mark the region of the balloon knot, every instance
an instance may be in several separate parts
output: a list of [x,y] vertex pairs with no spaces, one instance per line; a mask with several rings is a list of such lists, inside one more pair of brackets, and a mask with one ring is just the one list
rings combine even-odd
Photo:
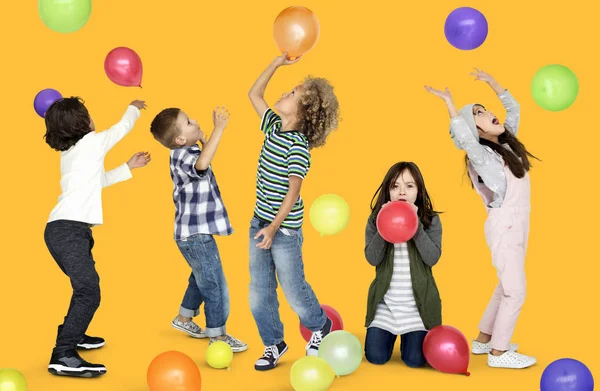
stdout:
[[141,83],[139,86],[140,90],[142,87]]
[[470,376],[470,372],[466,371],[468,372],[465,372],[465,374],[467,377]]

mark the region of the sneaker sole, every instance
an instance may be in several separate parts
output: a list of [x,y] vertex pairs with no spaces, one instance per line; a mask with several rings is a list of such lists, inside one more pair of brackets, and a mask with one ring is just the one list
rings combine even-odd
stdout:
[[242,347],[232,347],[232,352],[234,353],[238,353],[246,351],[248,348],[248,346],[246,345]]
[[531,364],[523,366],[510,366],[499,364],[493,364],[488,362],[488,366],[492,368],[514,369],[525,369],[530,367],[536,364],[538,362],[536,361],[535,361],[531,363]]
[[189,335],[193,337],[198,339],[202,339],[207,338],[206,334],[204,333],[197,334],[185,329],[185,328],[179,326],[174,323],[172,323],[172,327],[180,331],[184,332]]
[[278,363],[281,358],[288,350],[288,346],[286,346],[282,352],[280,354],[278,358],[274,363],[272,367],[264,366],[258,366],[256,365],[254,366],[255,370],[263,372],[266,371],[273,369],[277,366]]
[[48,372],[54,375],[61,376],[65,376],[85,378],[91,378],[98,377],[106,373],[106,368],[72,368],[61,365],[56,364],[52,364],[48,366]]
[[93,344],[78,344],[77,347],[79,349],[88,350],[97,349],[103,347],[105,344],[105,342],[101,342],[103,343]]

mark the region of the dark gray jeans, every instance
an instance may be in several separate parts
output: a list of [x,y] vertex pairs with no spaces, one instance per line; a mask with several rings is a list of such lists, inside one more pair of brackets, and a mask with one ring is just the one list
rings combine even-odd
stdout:
[[57,220],[47,224],[44,234],[45,242],[50,253],[60,268],[69,278],[73,289],[73,293],[68,311],[63,324],[59,326],[56,344],[53,354],[62,353],[69,350],[76,349],[76,345],[81,341],[100,303],[100,296],[99,277],[95,268],[95,263],[91,252],[94,242],[89,224],[80,222],[65,220]]

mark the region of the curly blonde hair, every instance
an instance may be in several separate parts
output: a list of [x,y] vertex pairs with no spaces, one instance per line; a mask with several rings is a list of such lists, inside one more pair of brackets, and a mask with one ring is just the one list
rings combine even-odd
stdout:
[[309,149],[319,147],[324,145],[327,137],[332,131],[338,127],[339,117],[339,103],[332,86],[327,79],[309,76],[303,81],[304,92],[301,98],[298,113],[298,128],[306,137],[308,141]]

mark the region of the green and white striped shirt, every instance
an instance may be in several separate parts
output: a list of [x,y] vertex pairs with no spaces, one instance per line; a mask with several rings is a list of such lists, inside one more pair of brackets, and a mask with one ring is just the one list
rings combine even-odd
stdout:
[[[268,108],[263,115],[260,127],[265,136],[258,163],[256,187],[256,204],[254,212],[259,218],[269,222],[273,221],[289,189],[289,176],[296,176],[304,179],[310,167],[311,158],[306,137],[300,131],[281,131],[282,123],[281,118],[272,109]],[[299,195],[292,209],[280,226],[286,228],[297,229],[301,227],[303,222],[304,206],[303,199]]]

